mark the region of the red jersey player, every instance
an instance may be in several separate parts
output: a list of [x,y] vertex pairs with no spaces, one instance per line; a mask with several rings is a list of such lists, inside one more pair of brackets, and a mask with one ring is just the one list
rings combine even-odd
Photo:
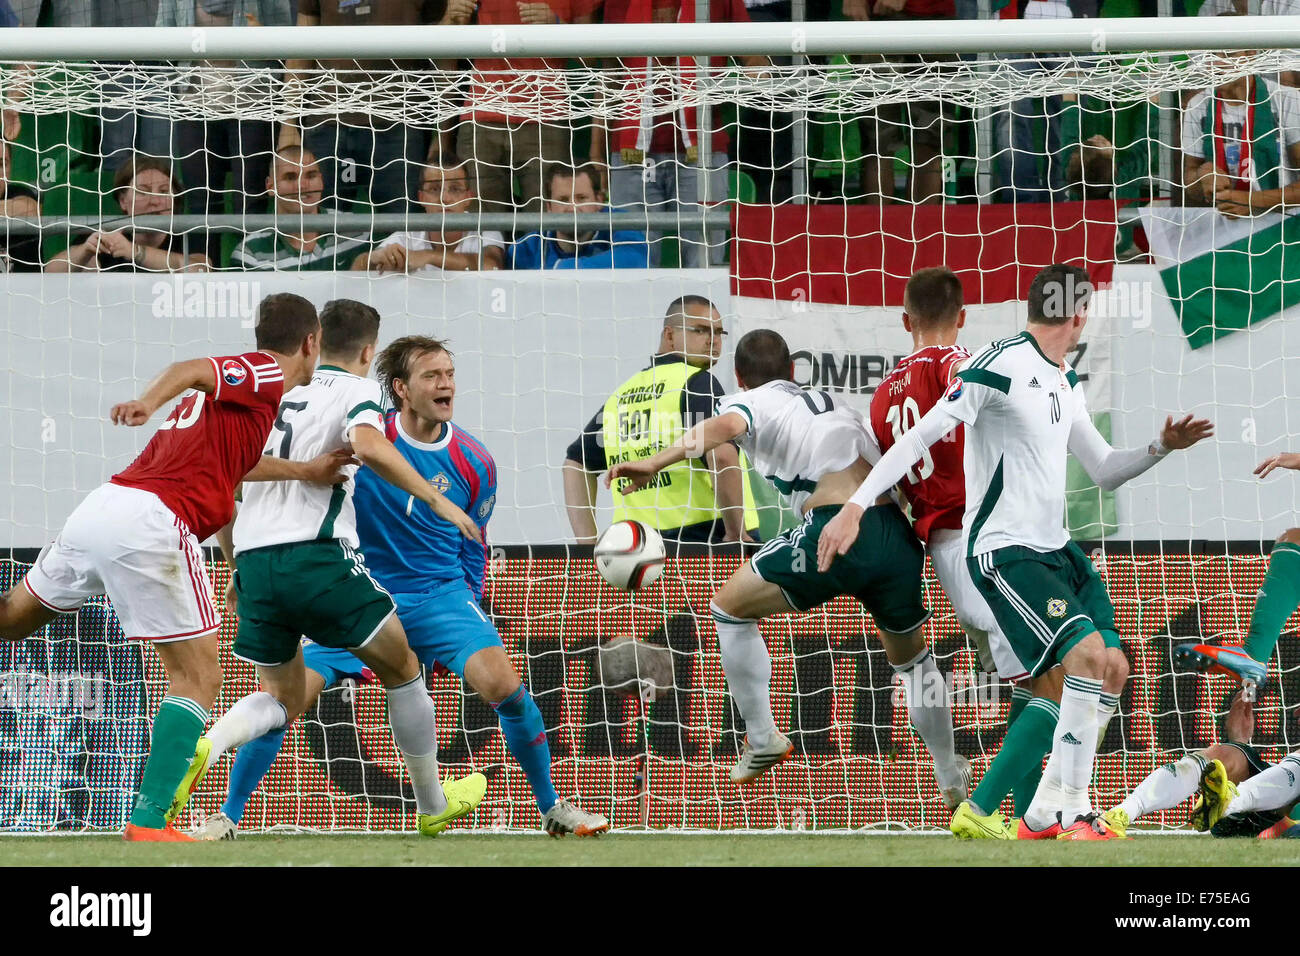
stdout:
[[33,633],[60,613],[75,613],[91,595],[108,594],[128,638],[152,641],[165,668],[170,684],[153,726],[150,755],[124,837],[129,840],[190,840],[164,825],[164,816],[185,773],[221,683],[217,635],[221,622],[198,544],[231,519],[235,487],[260,460],[284,390],[309,381],[319,354],[320,325],[315,308],[299,295],[275,294],[260,302],[256,330],[257,352],[177,362],[165,369],[138,399],[113,406],[109,417],[116,424],[143,426],[160,406],[185,393],[133,464],[94,491],[73,511],[57,538],[43,550],[21,583],[0,598],[0,639],[19,640]]
[[[959,621],[976,646],[985,670],[997,670],[1004,679],[1024,678],[1023,668],[1004,642],[990,642],[990,634],[998,630],[992,611],[974,586],[967,569],[961,531],[965,505],[965,479],[963,467],[963,429],[959,426],[930,448],[927,453],[899,484],[909,503],[917,536],[925,544],[935,571]],[[912,334],[916,350],[897,365],[876,390],[870,408],[871,426],[883,454],[931,408],[947,390],[954,373],[971,354],[955,342],[966,318],[960,282],[951,270],[940,267],[919,270],[908,282],[904,298],[903,326]],[[999,645],[1006,652],[1000,656],[994,651]]]

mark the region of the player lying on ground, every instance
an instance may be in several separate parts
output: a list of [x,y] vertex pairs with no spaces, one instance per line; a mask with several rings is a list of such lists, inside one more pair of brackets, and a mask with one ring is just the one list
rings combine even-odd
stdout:
[[[1176,807],[1207,787],[1215,793],[1222,793],[1227,782],[1239,783],[1267,770],[1270,766],[1250,744],[1254,727],[1253,708],[1239,691],[1234,697],[1223,726],[1226,742],[1212,745],[1153,770],[1124,801],[1104,814],[1106,822],[1120,834],[1143,816]],[[1254,835],[1277,824],[1284,815],[1275,813],[1265,817],[1257,815],[1249,822],[1254,828],[1236,828],[1234,835]],[[1214,797],[1200,802],[1194,810],[1190,821],[1194,829],[1209,829],[1208,809],[1218,802]],[[1211,778],[1207,784],[1202,782],[1207,773]]]
[[1171,449],[1188,447],[1213,432],[1208,420],[1167,421],[1160,438],[1146,448],[1117,451],[1095,430],[1077,376],[1064,359],[1077,345],[1087,320],[1090,285],[1085,271],[1056,264],[1041,271],[1030,287],[1028,328],[1019,335],[990,344],[961,368],[944,398],[887,452],[851,499],[823,531],[818,548],[818,567],[825,572],[855,545],[864,510],[897,483],[926,450],[959,424],[965,424],[966,514],[963,521],[969,572],[996,616],[1002,637],[1030,677],[1042,675],[1058,662],[1064,665],[1064,685],[1051,755],[1034,798],[1019,826],[1019,838],[1105,839],[1117,836],[1091,807],[1088,791],[1093,769],[1108,643],[1118,647],[1113,608],[1100,577],[1064,528],[1067,449],[1077,457],[1097,484],[1112,489],[1147,469]]
[[[353,651],[385,686],[390,726],[411,778],[416,800],[419,833],[434,836],[479,805],[487,785],[481,774],[440,784],[437,767],[434,708],[390,596],[371,578],[357,549],[352,480],[331,487],[297,481],[250,482],[239,514],[219,535],[232,576],[226,604],[239,615],[234,654],[256,665],[262,690],[239,700],[200,742],[167,817],[170,823],[220,755],[266,733],[283,730],[307,708],[307,679],[299,637],[303,633],[320,647]],[[342,450],[351,451],[375,475],[414,498],[469,539],[480,540],[479,530],[467,516],[419,475],[384,435],[379,384],[366,378],[376,351],[380,316],[372,307],[350,299],[328,302],[321,314],[321,365],[310,381],[284,395],[266,454],[282,460],[304,461]]]
[[869,463],[880,454],[859,413],[840,406],[824,391],[805,391],[794,384],[790,351],[781,336],[767,329],[747,332],[735,348],[735,372],[741,393],[722,399],[717,415],[698,424],[673,445],[645,460],[619,463],[610,470],[606,484],[620,480],[624,491],[645,487],[657,472],[688,457],[701,457],[725,442],[737,441],[756,467],[782,494],[802,524],[765,544],[751,560],[737,569],[709,605],[717,630],[724,673],[747,730],[746,745],[730,779],[749,783],[791,752],[791,741],[776,729],[770,702],[771,659],[757,624],[774,613],[806,612],[842,594],[856,597],[873,616],[888,658],[905,685],[910,718],[934,759],[936,781],[950,810],[966,797],[970,763],[955,753],[951,710],[946,689],[920,629],[930,615],[922,602],[923,552],[900,510],[885,494],[861,514],[862,542],[832,574],[817,573],[813,560],[819,533],[871,469]]
[[[497,711],[508,748],[523,769],[534,792],[544,829],[553,834],[595,835],[608,829],[608,820],[558,798],[552,781],[550,753],[541,714],[506,654],[499,635],[480,608],[487,556],[483,540],[467,538],[451,523],[425,509],[414,509],[415,499],[365,468],[358,473],[355,499],[357,530],[373,578],[394,598],[399,618],[418,659],[431,670],[440,665],[461,677]],[[473,520],[484,537],[496,497],[495,462],[482,444],[452,423],[456,386],[453,359],[441,341],[423,336],[408,336],[392,342],[376,358],[377,373],[396,409],[385,416],[385,434],[428,486],[438,488]],[[283,739],[283,733],[241,750],[232,769],[232,806],[246,799],[271,764]],[[343,651],[308,652],[323,669],[310,687],[326,687],[332,676],[360,672],[362,664]],[[216,838],[235,821],[211,818],[202,836]]]
[[230,520],[234,488],[259,459],[284,389],[309,380],[320,344],[316,309],[300,296],[277,293],[259,303],[255,336],[258,350],[241,355],[181,361],[166,368],[136,400],[112,406],[112,423],[140,427],[164,404],[185,393],[133,464],[90,494],[72,513],[54,542],[45,548],[21,583],[0,599],[0,639],[16,640],[30,635],[60,613],[75,613],[91,595],[107,594],[128,638],[152,641],[170,682],[153,724],[150,752],[124,838],[128,840],[183,841],[190,838],[166,827],[165,817],[221,685],[217,635],[221,623],[198,544]]
[[[1262,688],[1267,678],[1267,665],[1287,620],[1300,604],[1300,528],[1291,528],[1279,535],[1269,557],[1268,571],[1258,592],[1244,644],[1240,647],[1221,645],[1198,645],[1180,648],[1176,651],[1182,662],[1198,669],[1231,675]],[[1266,459],[1253,471],[1261,480],[1277,468],[1300,470],[1300,453],[1282,453]]]
[[1237,786],[1226,763],[1220,760],[1212,761],[1200,777],[1199,798],[1189,821],[1195,829],[1209,829],[1217,835],[1237,836],[1256,835],[1263,837],[1283,836],[1292,837],[1300,836],[1300,825],[1290,818],[1300,801],[1300,750],[1286,756],[1278,764],[1257,766],[1255,772]]
[[[964,427],[959,425],[926,451],[918,465],[906,473],[899,486],[909,503],[915,533],[925,544],[934,569],[959,622],[978,651],[983,667],[1016,684],[1006,738],[975,792],[955,810],[950,826],[958,837],[1010,839],[1014,833],[997,809],[1012,789],[1022,816],[1037,788],[1059,714],[1062,674],[1059,666],[1032,680],[1008,645],[986,600],[977,590],[967,568],[961,529],[965,512]],[[912,337],[915,351],[899,362],[874,393],[870,411],[872,430],[882,450],[887,451],[943,397],[956,371],[971,355],[955,343],[965,320],[961,282],[950,269],[941,267],[918,270],[905,286],[903,324]],[[1098,716],[1099,740],[1115,711],[1128,673],[1128,662],[1121,647],[1109,647]]]

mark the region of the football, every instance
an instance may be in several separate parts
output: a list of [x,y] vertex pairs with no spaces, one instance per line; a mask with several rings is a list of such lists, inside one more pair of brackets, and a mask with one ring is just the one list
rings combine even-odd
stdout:
[[602,577],[612,586],[621,590],[636,591],[653,583],[662,573],[665,560],[665,547],[661,536],[657,531],[638,521],[624,521],[613,524],[601,534],[594,548],[594,555],[596,566]]

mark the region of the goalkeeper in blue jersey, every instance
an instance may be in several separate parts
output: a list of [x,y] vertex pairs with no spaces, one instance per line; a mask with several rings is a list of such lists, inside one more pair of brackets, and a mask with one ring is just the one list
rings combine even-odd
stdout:
[[[363,469],[356,476],[355,506],[361,549],[372,577],[392,595],[412,650],[428,669],[439,665],[461,677],[496,710],[508,748],[525,773],[534,792],[544,829],[552,835],[596,835],[609,829],[607,819],[558,799],[551,778],[551,759],[541,713],[510,662],[497,631],[479,606],[488,557],[485,543],[467,540],[454,525],[415,505],[410,495]],[[408,336],[392,342],[376,357],[375,370],[395,408],[384,416],[387,436],[413,467],[478,525],[485,539],[496,496],[496,465],[484,445],[452,423],[456,387],[453,357],[441,341],[425,336]],[[275,758],[284,736],[256,739],[240,749],[231,773],[231,793],[220,811],[194,833],[202,839],[232,838],[246,801]],[[362,674],[362,664],[346,652],[309,645],[303,655],[313,696],[338,681]]]

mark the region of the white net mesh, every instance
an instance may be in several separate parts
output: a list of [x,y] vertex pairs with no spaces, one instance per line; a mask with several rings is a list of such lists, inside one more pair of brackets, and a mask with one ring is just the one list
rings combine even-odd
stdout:
[[[1110,586],[1134,672],[1100,752],[1096,803],[1108,806],[1172,754],[1216,741],[1229,682],[1172,673],[1170,640],[1233,636],[1244,628],[1266,564],[1259,545],[1289,525],[1300,501],[1284,479],[1261,487],[1249,469],[1290,441],[1296,342],[1287,321],[1299,277],[1290,222],[1260,216],[1245,221],[1180,209],[1187,155],[1210,159],[1184,133],[1215,125],[1214,109],[1186,120],[1198,91],[1265,77],[1276,141],[1240,191],[1280,190],[1300,172],[1300,114],[1287,83],[1300,53],[1113,54],[698,67],[691,59],[520,71],[498,81],[465,70],[397,69],[339,82],[331,72],[225,66],[9,64],[2,90],[22,121],[6,162],[7,293],[0,361],[10,384],[0,403],[12,440],[0,500],[11,585],[85,495],[131,460],[149,436],[111,428],[103,415],[172,359],[246,351],[256,302],[275,291],[370,302],[384,315],[383,342],[412,331],[449,337],[459,365],[457,421],[493,451],[500,481],[485,605],[544,714],[559,790],[622,826],[753,827],[943,826],[947,818],[869,617],[845,597],[813,613],[768,622],[778,725],[795,740],[795,758],[744,792],[726,780],[743,729],[727,701],[707,600],[740,559],[727,551],[673,560],[660,584],[633,598],[603,586],[586,556],[548,549],[572,540],[560,467],[593,412],[656,351],[666,308],[681,295],[704,295],[719,307],[732,338],[754,327],[776,327],[791,342],[798,380],[865,410],[882,378],[913,346],[899,323],[902,286],[915,268],[948,263],[964,281],[970,316],[962,342],[972,349],[1022,326],[1027,278],[1048,261],[1076,260],[1109,282],[1075,363],[1087,380],[1090,407],[1116,446],[1145,445],[1167,412],[1196,411],[1217,419],[1219,442],[1168,462],[1114,496],[1075,476],[1068,520]],[[120,828],[138,783],[163,674],[100,602],[21,644],[0,644],[0,830]],[[385,830],[411,824],[377,687],[331,691],[290,734],[283,754],[247,807],[246,825]],[[484,702],[444,676],[433,681],[448,771],[487,768],[493,783],[473,827],[536,827],[531,795]],[[932,575],[925,592],[936,617],[926,630],[952,694],[958,746],[982,774],[1004,735],[1010,687],[984,678]],[[600,248],[524,251],[551,161],[572,168],[597,159],[590,210],[570,194],[547,211],[598,215],[605,202],[661,218],[609,225]],[[604,691],[595,679],[594,647],[630,633],[674,651],[675,693],[646,705]],[[1298,660],[1288,634],[1272,666],[1280,692],[1260,705],[1256,742],[1272,759],[1294,748]],[[251,667],[230,657],[233,622],[222,633],[226,681],[216,713],[256,686]],[[113,181],[132,146],[174,161],[158,182]],[[758,481],[755,528],[769,538],[791,523]],[[283,122],[298,122],[310,156],[272,152]],[[204,813],[218,807],[229,778],[223,763],[195,799]],[[122,233],[126,249],[84,249],[92,234]],[[1212,266],[1197,257],[1241,241],[1254,244]],[[38,242],[16,222],[36,212],[47,226]],[[713,374],[733,391],[729,343]],[[608,268],[561,271],[598,252]],[[601,491],[594,520],[606,526],[611,502]],[[459,173],[479,197],[445,188]],[[126,147],[106,132],[127,119]],[[404,257],[363,259],[396,244]],[[1180,824],[1185,806],[1156,819]],[[218,595],[227,571],[210,566]]]

